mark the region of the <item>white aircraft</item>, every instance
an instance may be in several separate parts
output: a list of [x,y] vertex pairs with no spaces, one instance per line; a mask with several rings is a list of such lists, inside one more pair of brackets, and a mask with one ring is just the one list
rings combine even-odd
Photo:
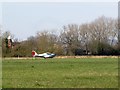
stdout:
[[35,57],[41,57],[46,59],[47,58],[52,58],[56,56],[56,54],[50,53],[37,54],[33,49],[32,54],[32,56]]

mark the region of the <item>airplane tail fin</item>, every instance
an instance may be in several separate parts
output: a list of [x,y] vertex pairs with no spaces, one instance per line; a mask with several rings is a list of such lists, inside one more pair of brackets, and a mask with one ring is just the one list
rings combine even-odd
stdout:
[[38,55],[37,54],[33,49],[32,54],[32,56]]

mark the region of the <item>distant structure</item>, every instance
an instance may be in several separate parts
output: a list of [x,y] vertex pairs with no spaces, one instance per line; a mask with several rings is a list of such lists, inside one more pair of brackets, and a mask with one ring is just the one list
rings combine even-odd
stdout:
[[8,48],[12,48],[13,46],[13,42],[10,35],[9,37],[8,35],[8,38],[6,38],[6,47]]

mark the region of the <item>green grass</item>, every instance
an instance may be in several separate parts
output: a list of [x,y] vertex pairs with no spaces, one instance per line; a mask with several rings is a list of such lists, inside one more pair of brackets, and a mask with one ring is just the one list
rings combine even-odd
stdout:
[[50,59],[24,60],[3,60],[3,71],[2,73],[3,77],[2,82],[3,88],[117,88],[118,86],[118,60],[114,58],[96,59],[89,58],[83,59],[58,59],[54,58],[56,59]]

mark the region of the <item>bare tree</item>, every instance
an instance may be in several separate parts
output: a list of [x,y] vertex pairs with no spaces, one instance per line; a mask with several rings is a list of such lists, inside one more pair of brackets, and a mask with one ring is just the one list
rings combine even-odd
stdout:
[[42,31],[44,32],[37,32],[37,37],[36,35],[37,39],[37,50],[41,53],[48,51],[48,32],[46,31]]
[[57,49],[55,49],[56,42],[57,44],[58,39],[57,35],[52,32],[44,31],[42,32],[38,32],[37,35],[37,44],[38,46],[37,47],[39,51],[46,52],[53,52]]
[[[113,42],[114,38],[115,38],[116,34],[114,23],[114,20],[111,18],[107,18],[103,16],[101,17],[100,17],[91,23],[90,24],[90,31],[92,36],[90,37],[92,37],[91,40],[92,43],[91,44],[93,43],[93,46],[96,42],[96,48],[95,52],[99,54],[103,53],[104,49],[104,46],[102,45],[109,46],[110,44],[110,42]],[[111,39],[112,41],[110,41]]]
[[75,49],[78,47],[79,43],[78,39],[79,35],[78,32],[79,28],[78,25],[74,24],[70,24],[72,25],[64,26],[63,28],[63,32],[61,32],[61,37],[60,35],[61,41],[63,44],[67,55],[74,55]]
[[88,44],[89,46],[90,37],[91,37],[89,29],[89,24],[82,24],[83,25],[80,25],[79,32],[80,38],[81,36],[80,42],[82,43],[82,47],[83,47],[85,51],[86,49],[86,54],[88,54],[89,48]]

